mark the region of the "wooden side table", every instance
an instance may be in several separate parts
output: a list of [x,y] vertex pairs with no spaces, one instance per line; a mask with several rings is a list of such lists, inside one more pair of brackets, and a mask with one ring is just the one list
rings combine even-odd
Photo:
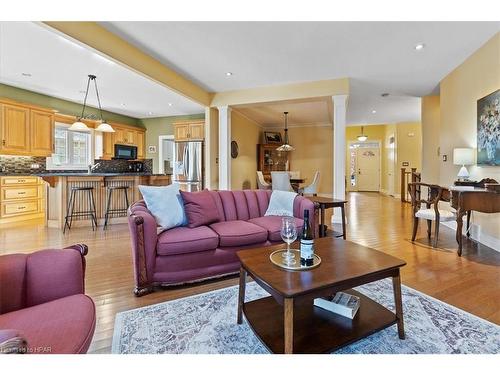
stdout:
[[319,237],[325,237],[326,235],[325,214],[325,210],[329,208],[341,207],[342,223],[342,234],[338,235],[335,235],[335,237],[342,237],[345,241],[346,237],[346,225],[345,206],[347,202],[346,200],[342,200],[325,197],[317,196],[308,196],[306,197],[319,206],[320,210],[320,226]]

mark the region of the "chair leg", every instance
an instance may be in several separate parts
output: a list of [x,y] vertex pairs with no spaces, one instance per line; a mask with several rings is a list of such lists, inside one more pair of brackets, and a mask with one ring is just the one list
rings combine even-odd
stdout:
[[412,242],[415,241],[416,236],[418,229],[418,225],[419,221],[418,217],[414,217],[413,224],[412,241]]
[[433,247],[436,248],[438,244],[439,233],[439,229],[440,223],[437,219],[435,225],[435,234],[434,243]]
[[428,239],[432,238],[431,237],[432,229],[432,220],[427,220],[427,231]]
[[92,194],[90,190],[87,190],[88,199],[88,203],[91,219],[92,230],[94,231],[95,229],[95,224],[93,212],[92,201]]
[[68,219],[70,216],[70,208],[71,210],[71,215],[72,213],[72,205],[74,197],[74,191],[71,191],[70,196],[70,198],[67,204],[66,214],[65,219],[65,221],[63,229],[63,235],[65,232],[67,226],[69,230],[70,228]]
[[107,227],[109,218],[109,212],[111,201],[112,190],[110,189],[109,188],[108,193],[106,207],[105,215],[105,219],[103,229],[104,231]]
[[73,215],[75,203],[75,199],[77,194],[77,191],[72,191],[71,194],[71,202],[70,213],[68,229],[71,229],[73,219]]
[[128,194],[127,190],[129,189],[124,189],[125,195],[126,208],[128,211],[129,203]]

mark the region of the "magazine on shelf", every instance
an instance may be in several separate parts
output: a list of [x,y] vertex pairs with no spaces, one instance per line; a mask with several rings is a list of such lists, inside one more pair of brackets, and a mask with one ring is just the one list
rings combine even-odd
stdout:
[[314,305],[321,308],[343,316],[348,318],[353,319],[357,312],[359,308],[360,304],[360,298],[356,296],[343,292],[339,292],[335,294],[335,295],[323,298],[318,298],[314,299]]

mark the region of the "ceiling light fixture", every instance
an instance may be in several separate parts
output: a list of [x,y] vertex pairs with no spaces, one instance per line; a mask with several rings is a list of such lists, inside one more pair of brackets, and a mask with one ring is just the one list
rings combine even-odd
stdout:
[[364,134],[364,128],[365,127],[361,126],[361,134],[357,136],[358,141],[363,142],[364,142],[369,138],[365,135]]
[[295,150],[295,148],[289,144],[288,131],[287,125],[288,121],[287,120],[288,112],[284,112],[285,119],[284,122],[285,127],[284,132],[285,130],[284,137],[284,144],[280,146],[276,149],[277,151],[286,152]]
[[90,86],[90,82],[93,81],[94,83],[97,98],[98,102],[100,117],[100,123],[95,130],[101,132],[115,132],[113,128],[108,124],[107,124],[103,118],[102,111],[98,89],[95,75],[88,75],[88,79],[87,86],[85,93],[84,102],[81,116],[77,120],[77,121],[70,126],[69,130],[76,131],[88,131],[90,130],[86,124],[81,120],[85,118],[85,113],[86,103]]
[[231,72],[226,72],[225,75],[227,76],[231,76],[234,74]]
[[424,49],[425,45],[424,43],[420,43],[415,45],[415,50],[419,51],[423,49]]
[[148,114],[151,115],[154,113],[150,111],[149,110]]
[[376,114],[378,112],[376,110],[372,110],[371,112],[372,114]]
[[170,106],[174,105],[172,103],[168,103],[168,106],[172,107]]

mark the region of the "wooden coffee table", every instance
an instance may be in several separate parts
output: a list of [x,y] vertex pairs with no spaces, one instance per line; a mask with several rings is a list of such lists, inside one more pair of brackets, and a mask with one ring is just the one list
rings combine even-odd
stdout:
[[[348,241],[327,237],[315,239],[315,251],[322,259],[322,263],[318,267],[308,271],[287,271],[271,263],[268,256],[273,251],[284,247],[280,245],[237,251],[241,263],[237,322],[241,325],[244,314],[254,332],[272,353],[321,353],[330,352],[397,323],[399,339],[404,339],[404,332],[400,276],[400,269],[406,262],[383,253]],[[313,298],[329,296],[338,291],[346,291],[361,298],[359,311],[352,320],[314,306]],[[395,314],[376,302],[350,288],[385,278],[392,277],[396,311]],[[272,296],[244,303],[247,274]]]

